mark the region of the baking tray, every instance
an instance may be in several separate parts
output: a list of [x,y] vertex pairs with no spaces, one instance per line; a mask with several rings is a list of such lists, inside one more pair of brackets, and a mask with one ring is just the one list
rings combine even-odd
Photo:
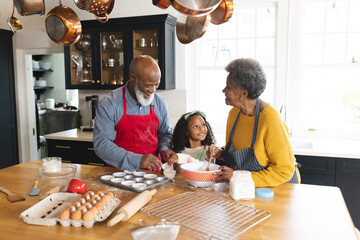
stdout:
[[96,216],[94,221],[90,221],[86,222],[81,220],[76,221],[70,220],[61,220],[58,218],[61,212],[68,206],[84,195],[72,193],[53,193],[20,214],[20,216],[26,224],[41,225],[50,226],[55,225],[59,222],[63,226],[79,226],[92,227],[95,222],[104,221],[115,209],[119,205],[121,201],[119,199],[115,198],[106,206],[107,207]]
[[141,211],[146,213],[150,216],[154,216],[172,222],[177,222],[185,227],[201,234],[202,236],[207,235],[207,239],[233,239],[242,233],[269,217],[272,215],[268,212],[225,200],[217,197],[207,195],[203,195],[193,192],[186,192],[176,196],[155,203],[141,209]]
[[102,182],[119,188],[136,192],[142,192],[142,191],[155,188],[155,187],[164,185],[172,181],[168,178],[163,176],[159,176],[156,174],[148,174],[142,171],[125,171],[121,172],[116,172],[111,175],[103,175],[99,177]]

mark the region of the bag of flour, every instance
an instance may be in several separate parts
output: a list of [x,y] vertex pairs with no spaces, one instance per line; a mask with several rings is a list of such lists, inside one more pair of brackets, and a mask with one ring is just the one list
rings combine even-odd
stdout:
[[238,171],[234,171],[232,178],[230,179],[229,192],[230,196],[235,200],[247,200],[254,199],[255,197],[255,185],[253,180],[251,176],[251,171],[239,170]]

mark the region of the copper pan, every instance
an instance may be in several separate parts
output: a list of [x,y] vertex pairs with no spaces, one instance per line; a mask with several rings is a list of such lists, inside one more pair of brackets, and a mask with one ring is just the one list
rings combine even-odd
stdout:
[[227,22],[232,16],[234,7],[233,0],[222,0],[218,7],[213,11],[210,14],[211,19],[211,23],[218,25]]
[[184,44],[186,44],[190,43],[196,39],[202,37],[206,30],[209,24],[211,19],[209,15],[208,15],[197,17],[186,15],[180,14],[177,20],[176,27],[176,31],[177,37],[180,42]]
[[184,14],[194,16],[203,16],[208,14],[214,10],[215,10],[222,0],[168,0],[175,9]]
[[59,44],[66,45],[73,44],[77,42],[80,38],[82,31],[81,23],[79,18],[75,12],[71,8],[62,5],[60,0],[60,5],[52,9],[47,15],[45,21],[46,30],[49,37],[55,42]]
[[14,3],[19,14],[23,16],[38,14],[42,16],[45,14],[45,4],[44,0],[13,0]]
[[167,0],[152,0],[153,5],[158,7],[162,9],[167,9],[170,5],[169,1]]

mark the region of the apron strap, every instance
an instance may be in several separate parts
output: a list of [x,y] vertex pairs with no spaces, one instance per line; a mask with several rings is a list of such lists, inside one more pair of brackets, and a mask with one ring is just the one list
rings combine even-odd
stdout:
[[252,139],[251,146],[251,148],[253,148],[256,140],[257,131],[258,127],[258,123],[260,110],[260,100],[259,97],[256,101],[256,105],[255,120]]

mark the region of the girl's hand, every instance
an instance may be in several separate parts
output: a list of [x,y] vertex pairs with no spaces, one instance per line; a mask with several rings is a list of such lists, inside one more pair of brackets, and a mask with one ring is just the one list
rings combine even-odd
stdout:
[[178,162],[178,156],[175,154],[173,155],[169,158],[167,162],[170,166],[177,162]]
[[175,154],[176,157],[176,153],[172,150],[164,150],[162,151],[161,152],[161,158],[164,162],[168,162],[170,158],[171,159]]
[[233,175],[234,170],[233,169],[226,166],[222,166],[219,168],[220,172],[216,172],[214,173],[215,177],[215,179],[214,179],[216,183],[222,182],[226,182],[229,183],[231,178]]

